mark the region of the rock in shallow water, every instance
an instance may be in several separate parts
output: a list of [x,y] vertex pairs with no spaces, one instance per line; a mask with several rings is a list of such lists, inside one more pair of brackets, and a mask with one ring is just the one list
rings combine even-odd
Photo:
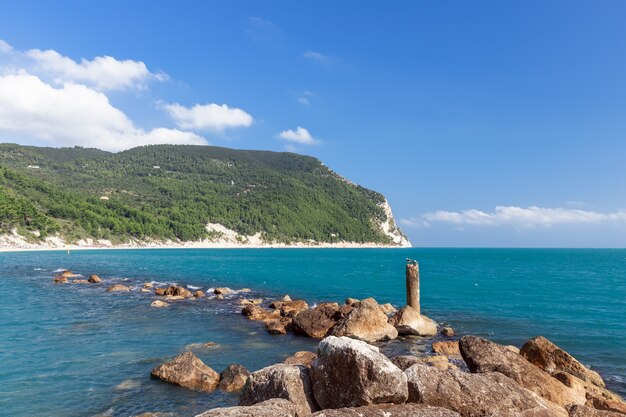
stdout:
[[102,281],[102,280],[99,276],[94,274],[89,276],[88,281],[90,283],[101,283]]
[[157,308],[161,308],[168,307],[169,305],[167,302],[159,300],[156,300],[151,303],[151,307]]
[[425,316],[419,314],[417,310],[409,306],[404,306],[401,310],[396,313],[389,319],[389,323],[395,327],[399,334],[406,335],[429,336],[433,336],[437,334],[437,324],[432,320]]
[[155,368],[151,372],[152,376],[167,382],[198,391],[211,392],[215,390],[219,382],[220,375],[212,369],[204,364],[200,359],[191,352],[185,352],[171,360]]
[[296,407],[296,416],[301,417],[306,416],[317,410],[318,408],[312,394],[309,374],[309,370],[305,367],[282,364],[276,364],[252,373],[249,377],[244,387],[241,395],[239,404],[243,406],[252,405],[274,398],[281,398],[291,401]]
[[457,412],[464,417],[494,416],[503,417],[533,416],[552,417],[567,417],[567,413],[564,409],[541,398],[535,394],[521,387],[511,379],[497,372],[478,374],[470,374],[454,370],[441,370],[421,364],[416,364],[405,371],[408,379],[409,402],[413,402],[446,408]]
[[339,305],[336,303],[324,303],[312,309],[303,311],[296,315],[293,320],[293,329],[295,333],[318,339],[324,338],[329,330],[336,324],[336,320],[333,317],[339,309]]
[[498,372],[514,380],[523,387],[528,389],[548,400],[562,406],[585,403],[585,398],[575,391],[554,378],[528,361],[522,356],[511,351],[504,346],[476,336],[464,336],[459,343],[461,353],[470,371],[477,373]]
[[321,408],[355,407],[359,406],[383,403],[404,403],[407,398],[407,380],[406,375],[375,347],[364,342],[345,337],[338,337],[330,336],[319,343],[318,348],[318,358],[312,363],[311,378],[314,396]]
[[218,387],[222,390],[229,392],[238,391],[242,389],[246,382],[250,374],[250,373],[244,366],[236,364],[230,364],[220,375],[220,381]]
[[128,292],[131,290],[130,287],[120,284],[110,285],[106,290],[106,292]]
[[393,326],[388,323],[388,318],[383,312],[377,302],[372,297],[353,304],[352,310],[343,317],[337,323],[329,332],[331,335],[340,337],[345,336],[369,342],[395,339],[398,335],[398,331]]

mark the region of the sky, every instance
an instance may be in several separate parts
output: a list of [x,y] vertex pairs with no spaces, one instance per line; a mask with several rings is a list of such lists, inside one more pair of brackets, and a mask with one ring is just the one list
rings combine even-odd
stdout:
[[315,156],[336,172],[387,197],[398,223],[415,246],[538,247],[626,247],[626,24],[626,3],[618,0],[594,1],[369,1],[205,1],[156,1],[44,2],[0,0],[0,141],[46,146],[84,146],[116,151],[152,143],[206,144],[236,148],[295,152]]

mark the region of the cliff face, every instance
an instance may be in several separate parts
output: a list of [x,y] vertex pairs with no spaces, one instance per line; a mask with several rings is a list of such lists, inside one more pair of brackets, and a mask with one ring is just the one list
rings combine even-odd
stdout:
[[411,243],[406,236],[399,227],[397,227],[391,208],[386,198],[383,203],[379,204],[384,211],[386,216],[386,221],[382,222],[379,226],[381,231],[392,240],[394,246],[405,247],[412,247]]

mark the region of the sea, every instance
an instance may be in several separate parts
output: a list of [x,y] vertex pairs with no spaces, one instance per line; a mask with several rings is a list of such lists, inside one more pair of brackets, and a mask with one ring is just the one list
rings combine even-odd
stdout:
[[[243,318],[239,301],[245,297],[273,300],[288,294],[294,299],[305,299],[311,306],[321,302],[370,297],[400,307],[405,303],[405,258],[417,259],[420,267],[422,312],[439,323],[453,327],[459,335],[479,335],[503,344],[519,346],[536,335],[545,336],[602,375],[610,389],[626,396],[626,249],[460,249],[416,248],[404,249],[206,249],[98,250],[0,253],[0,416],[131,416],[154,411],[166,416],[194,416],[213,407],[237,405],[238,394],[220,392],[198,393],[149,378],[151,369],[187,350],[193,351],[209,366],[220,373],[230,363],[242,364],[252,371],[280,362],[298,350],[315,350],[317,341],[300,336],[267,334],[260,323]],[[207,292],[216,287],[250,288],[252,293],[236,293],[221,301],[210,298],[175,302],[168,308],[150,308],[155,295],[138,290],[146,281],[162,285],[174,283]],[[430,354],[431,338],[412,337],[379,344],[382,351],[390,355],[407,353]],[[65,268],[85,277],[96,273],[106,281],[104,285],[52,284],[53,276]],[[119,282],[134,288],[130,293],[106,293],[106,286]]]

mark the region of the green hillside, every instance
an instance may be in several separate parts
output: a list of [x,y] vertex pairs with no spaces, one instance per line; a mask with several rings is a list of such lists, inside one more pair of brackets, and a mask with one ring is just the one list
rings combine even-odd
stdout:
[[81,238],[110,239],[115,242],[171,239],[185,241],[219,237],[218,233],[206,231],[206,223],[218,223],[243,235],[253,235],[259,231],[264,240],[290,243],[300,241],[334,242],[338,241],[390,243],[390,238],[380,231],[379,224],[387,219],[380,205],[385,200],[381,194],[350,183],[334,173],[315,158],[289,153],[236,150],[218,147],[161,145],[145,146],[117,153],[81,148],[43,148],[0,143],[0,234],[16,229],[21,234],[35,240],[56,234],[71,242]]

